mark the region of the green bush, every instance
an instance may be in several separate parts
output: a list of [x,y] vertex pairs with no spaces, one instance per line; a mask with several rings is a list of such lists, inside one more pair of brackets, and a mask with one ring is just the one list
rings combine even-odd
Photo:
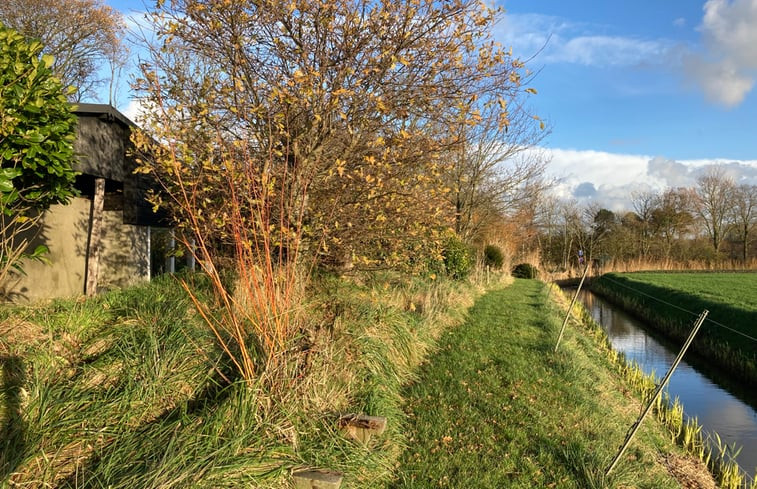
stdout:
[[511,275],[516,278],[535,279],[538,275],[538,268],[528,263],[522,263],[515,266],[512,270]]
[[493,269],[497,270],[501,269],[504,263],[504,255],[501,249],[494,245],[487,245],[484,250],[484,264],[489,267]]
[[474,250],[455,235],[451,235],[445,242],[443,253],[443,258],[446,274],[453,279],[460,280],[466,278],[472,270],[475,262],[475,255]]
[[31,249],[32,238],[40,231],[37,225],[43,211],[54,204],[67,203],[76,193],[74,186],[76,172],[72,169],[76,118],[65,96],[70,93],[52,73],[53,57],[41,54],[43,47],[39,41],[29,41],[16,31],[4,27],[0,21],[0,209],[3,231],[0,235],[0,294],[5,295],[9,277],[14,273],[23,273],[23,260],[43,260],[48,250],[43,244]]

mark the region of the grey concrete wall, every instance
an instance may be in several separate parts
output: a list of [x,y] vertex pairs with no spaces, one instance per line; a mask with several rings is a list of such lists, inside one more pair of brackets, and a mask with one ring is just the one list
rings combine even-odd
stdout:
[[147,227],[123,224],[123,213],[116,211],[111,212],[105,211],[104,215],[102,243],[100,262],[100,270],[98,276],[98,291],[129,285],[142,281],[149,280],[150,261],[148,241],[149,236]]
[[[78,296],[84,293],[88,236],[91,201],[84,198],[74,198],[70,204],[53,206],[42,218],[40,234],[32,244],[31,249],[40,244],[45,244],[51,252],[46,256],[51,263],[25,262],[26,276],[17,276],[10,282],[11,300],[22,302],[53,298]],[[149,267],[150,263],[147,228],[123,223],[123,211],[105,211],[104,216],[98,291],[132,284],[149,278]]]

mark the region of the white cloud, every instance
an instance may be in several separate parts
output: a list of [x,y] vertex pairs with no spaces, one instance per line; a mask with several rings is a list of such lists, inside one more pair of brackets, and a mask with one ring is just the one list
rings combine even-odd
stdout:
[[[701,44],[697,46],[662,38],[650,39],[619,35],[608,35],[606,26],[568,21],[558,17],[536,14],[507,14],[495,33],[495,37],[505,45],[512,46],[515,54],[521,58],[533,57],[537,63],[569,63],[587,66],[614,67],[650,65],[681,74],[691,81],[714,103],[728,107],[738,106],[753,89],[757,78],[757,0],[707,0],[703,8],[703,18],[698,29],[701,34]],[[686,18],[678,18],[673,21],[674,26],[681,28],[687,24]]]
[[713,49],[722,53],[735,62],[752,68],[757,67],[757,30],[755,26],[757,19],[757,0],[708,0],[703,8],[705,12],[701,29],[706,40]]
[[629,210],[631,206],[630,199],[633,191],[661,191],[667,188],[696,185],[696,178],[714,166],[719,166],[738,183],[757,184],[757,160],[738,160],[716,159],[683,160],[677,161],[657,156],[622,154],[586,150],[552,149],[546,151],[552,156],[547,173],[558,181],[554,191],[558,197],[567,199],[575,198],[581,202],[593,201],[614,211]]
[[669,51],[674,47],[672,42],[659,39],[651,40],[632,37],[597,34],[598,27],[566,21],[557,17],[535,14],[506,14],[505,19],[494,35],[505,45],[512,46],[516,55],[522,58],[534,56],[537,61],[543,63],[570,63],[588,66],[633,66],[652,62],[663,63]]
[[757,0],[708,0],[704,6],[704,14],[700,29],[707,52],[701,53],[692,53],[684,58],[684,64],[687,74],[693,78],[710,100],[728,107],[739,105],[753,88],[757,71],[757,31],[754,27],[757,23]]
[[143,117],[155,109],[143,99],[139,98],[131,98],[126,107],[120,110],[127,118],[138,125],[143,121]]
[[737,67],[728,60],[714,61],[695,55],[689,55],[684,58],[684,66],[687,74],[693,78],[705,94],[712,102],[728,107],[735,107],[743,101],[754,85],[754,78]]

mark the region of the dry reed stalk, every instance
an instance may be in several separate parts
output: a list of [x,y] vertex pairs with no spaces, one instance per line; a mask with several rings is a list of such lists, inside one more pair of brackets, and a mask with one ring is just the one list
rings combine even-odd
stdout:
[[[291,163],[280,156],[289,154],[288,148],[259,148],[251,142],[232,138],[222,129],[218,129],[210,142],[193,143],[194,128],[179,125],[172,133],[169,113],[158,96],[156,110],[163,125],[154,127],[164,142],[159,146],[153,141],[137,140],[137,147],[153,148],[157,155],[145,171],[156,173],[182,230],[177,237],[209,279],[215,301],[212,305],[204,302],[185,279],[180,282],[199,314],[215,336],[218,344],[243,379],[252,385],[266,372],[272,388],[282,379],[272,378],[287,371],[287,353],[298,329],[297,318],[302,278],[298,273],[304,214],[310,176],[306,174],[306,166]],[[231,270],[237,279],[230,284],[225,274]],[[157,95],[161,93],[158,79],[154,81]]]
[[[237,277],[234,285],[225,284],[214,261],[214,250],[208,247],[202,228],[192,229],[197,246],[195,253],[204,270],[208,275],[221,310],[220,318],[213,317],[207,305],[200,303],[185,282],[183,285],[223,349],[244,379],[250,382],[263,372],[283,374],[287,370],[286,355],[298,326],[296,300],[300,298],[300,287],[303,277],[297,276],[302,226],[298,216],[304,215],[304,198],[286,193],[283,185],[277,193],[261,174],[249,155],[245,153],[241,162],[231,161],[224,165],[226,182],[228,226],[233,247],[233,264]],[[286,182],[290,176],[286,167],[281,179]],[[239,188],[246,188],[249,193],[244,195]]]

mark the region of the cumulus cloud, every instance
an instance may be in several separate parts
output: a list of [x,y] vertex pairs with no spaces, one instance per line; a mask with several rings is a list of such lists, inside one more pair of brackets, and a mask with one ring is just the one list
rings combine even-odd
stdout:
[[508,14],[495,35],[504,44],[512,46],[515,52],[522,57],[536,56],[540,63],[570,63],[588,66],[634,66],[654,60],[662,62],[673,46],[671,42],[664,40],[639,39],[634,37],[599,35],[595,32],[598,27],[567,21],[558,17],[536,14]]
[[739,105],[753,88],[757,71],[757,31],[754,27],[757,23],[757,0],[708,0],[704,6],[704,14],[700,29],[705,48],[703,53],[691,53],[684,58],[684,66],[688,75],[697,83],[709,99],[727,107]]
[[582,182],[575,188],[573,192],[573,196],[577,198],[587,198],[591,199],[597,195],[597,191],[593,183],[589,182]]
[[654,157],[647,162],[647,176],[655,179],[665,187],[684,187],[693,185],[696,180],[691,167],[676,161],[660,157]]
[[720,159],[683,160],[679,161],[661,157],[579,150],[553,149],[548,151],[552,159],[548,168],[548,175],[558,181],[552,192],[560,198],[569,199],[573,198],[581,202],[592,201],[614,211],[627,210],[633,208],[630,201],[633,191],[651,191],[658,192],[668,188],[695,186],[697,178],[716,166],[720,168],[738,183],[757,184],[757,160],[743,160],[739,161]]

